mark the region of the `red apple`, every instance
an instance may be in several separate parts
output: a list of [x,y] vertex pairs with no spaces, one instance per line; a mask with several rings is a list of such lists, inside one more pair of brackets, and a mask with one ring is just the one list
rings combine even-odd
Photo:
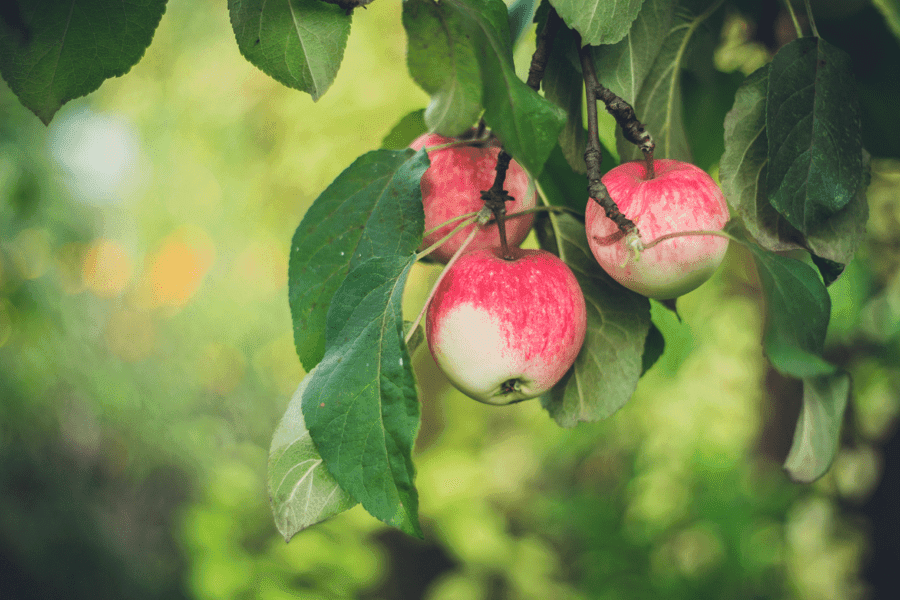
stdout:
[[[654,161],[655,177],[646,180],[646,163],[642,161],[628,162],[611,169],[602,179],[621,212],[636,224],[643,244],[647,245],[664,234],[702,230],[720,230],[730,217],[723,193],[711,177],[696,166],[676,160],[661,159]],[[727,238],[714,235],[685,235],[665,240],[635,256],[625,242],[625,237],[595,201],[589,200],[586,212],[586,231],[590,247],[597,261],[610,276],[624,286],[643,295],[658,299],[672,299],[693,290],[709,279],[723,260],[728,244]]]
[[[459,215],[479,211],[484,205],[480,193],[493,185],[496,163],[500,149],[494,142],[486,145],[460,145],[429,152],[430,166],[421,179],[421,186],[425,216],[425,231],[429,230]],[[536,203],[536,192],[528,193],[529,183],[527,173],[513,160],[507,170],[504,188],[516,200],[506,203],[507,215],[534,207]],[[504,221],[509,246],[519,246],[528,234],[534,221],[533,214]],[[430,254],[435,260],[446,264],[476,225],[472,223]],[[501,246],[497,225],[492,222],[482,228],[465,251]],[[455,140],[435,134],[426,134],[416,139],[410,147],[414,149],[443,145]],[[438,241],[451,232],[460,222],[455,222],[426,236],[420,248],[425,248]]]
[[586,309],[583,294],[571,270],[556,256],[546,251],[511,248],[512,260],[502,259],[499,249],[484,249],[464,254],[448,270],[439,284],[427,310],[426,333],[432,356],[454,386],[467,395],[484,403],[502,405],[537,397],[557,383],[572,365],[583,343],[586,330]]

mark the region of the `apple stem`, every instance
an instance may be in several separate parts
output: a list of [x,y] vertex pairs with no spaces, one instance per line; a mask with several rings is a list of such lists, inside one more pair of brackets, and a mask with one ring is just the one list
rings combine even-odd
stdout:
[[602,87],[598,82],[589,46],[582,48],[580,36],[577,32],[573,32],[581,60],[585,87],[588,100],[587,104],[588,132],[587,145],[584,156],[588,180],[588,195],[603,208],[607,217],[613,221],[626,236],[637,231],[636,225],[622,213],[602,182],[601,175],[602,152],[599,137],[599,125],[596,101],[598,97],[596,91],[598,86]]
[[504,150],[501,150],[497,158],[495,179],[491,188],[481,192],[481,198],[493,214],[497,223],[501,244],[502,256],[509,261],[512,257],[509,252],[505,228],[506,207],[505,202],[515,200],[503,187],[506,175],[512,156]]
[[647,250],[666,240],[679,237],[712,235],[729,239],[734,239],[731,235],[719,230],[689,230],[691,231],[672,232],[661,236],[644,245],[643,246],[643,250]]
[[409,329],[405,337],[405,344],[409,343],[422,320],[430,303],[433,298],[436,291],[442,280],[453,265],[464,252],[479,230],[476,226],[469,234],[447,263],[435,282],[419,313]]

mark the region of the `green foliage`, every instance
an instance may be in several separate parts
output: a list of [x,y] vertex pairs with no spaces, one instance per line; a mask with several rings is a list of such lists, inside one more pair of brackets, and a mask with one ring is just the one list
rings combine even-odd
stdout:
[[848,54],[819,38],[806,36],[788,44],[777,53],[771,64],[768,79],[766,118],[769,165],[767,180],[767,191],[772,204],[795,228],[807,234],[835,215],[853,199],[862,182],[861,147],[858,100]]
[[[715,71],[712,50],[697,42],[716,34],[720,16],[736,2],[550,0],[537,14],[539,32],[553,6],[563,21],[544,73],[542,95],[524,84],[513,60],[514,43],[525,36],[536,2],[491,0],[405,0],[396,22],[406,32],[408,73],[430,98],[426,108],[407,113],[383,139],[383,149],[363,154],[333,180],[306,211],[290,245],[288,294],[297,354],[308,373],[292,399],[271,443],[268,482],[277,526],[285,539],[358,503],[378,519],[422,538],[413,450],[419,430],[420,403],[412,356],[422,337],[404,343],[409,326],[402,311],[404,289],[412,279],[423,232],[420,180],[429,163],[426,153],[404,149],[425,130],[456,136],[479,122],[533,175],[546,204],[578,213],[585,208],[584,151],[588,134],[583,123],[583,81],[576,39],[589,46],[600,82],[631,105],[656,142],[656,157],[689,160],[704,137],[686,132],[685,107],[716,129],[737,77]],[[772,368],[803,383],[802,408],[785,468],[794,480],[808,482],[823,476],[837,457],[843,415],[851,395],[850,366],[824,359],[832,300],[827,287],[838,280],[866,240],[868,163],[851,56],[819,37],[802,37],[781,47],[770,63],[748,76],[735,93],[721,145],[707,145],[703,166],[717,166],[737,231],[756,267],[767,316],[761,342]],[[651,322],[649,301],[614,284],[594,262],[578,217],[554,212],[540,217],[536,232],[541,246],[558,254],[575,272],[588,303],[588,338],[572,370],[541,402],[554,421],[565,428],[609,418],[634,397],[641,377],[652,378],[657,360],[673,373],[691,353],[670,321]],[[163,14],[166,2],[147,0],[123,6],[104,0],[74,3],[39,0],[0,12],[0,73],[23,104],[47,124],[65,102],[97,89],[105,79],[127,73],[143,55]],[[228,0],[229,18],[240,54],[271,78],[318,100],[334,83],[348,43],[352,10],[318,0]],[[893,289],[883,277],[881,295],[865,302],[878,345],[896,333]],[[682,77],[689,68],[693,74],[714,72],[718,95],[682,95]],[[23,285],[0,299],[0,327],[7,329],[33,291]],[[622,161],[641,156],[617,131],[616,147]],[[804,262],[777,252],[806,251],[819,272]],[[685,532],[686,539],[711,539],[717,536],[701,528]],[[7,246],[17,251],[42,236],[28,234]],[[38,340],[49,326],[44,323],[30,334]],[[615,163],[604,147],[604,170]],[[0,185],[7,176],[7,164],[0,161]],[[0,254],[0,285],[8,262]],[[0,347],[13,337],[0,328]],[[247,120],[265,119],[242,107]],[[894,12],[879,4],[894,26]],[[359,84],[354,96],[366,96],[365,85]]]
[[646,298],[623,288],[597,267],[586,238],[584,225],[569,215],[547,218],[538,230],[543,246],[558,254],[574,272],[584,294],[587,307],[588,322],[586,340],[572,370],[542,400],[543,405],[560,426],[573,427],[581,422],[591,422],[608,418],[623,406],[633,394],[643,370],[645,344],[650,328],[650,303]]
[[350,31],[351,17],[337,6],[314,0],[289,0],[273,3],[262,0],[228,0],[228,8],[236,40],[242,55],[251,63],[283,85],[309,93],[314,100],[318,100],[332,84],[339,70]]
[[76,3],[57,0],[35,0],[28,2],[14,2],[0,19],[0,74],[22,103],[47,124],[64,103],[94,91],[108,78],[124,75],[140,60],[149,44],[165,10],[166,0],[145,0],[123,4],[114,0],[92,0]]

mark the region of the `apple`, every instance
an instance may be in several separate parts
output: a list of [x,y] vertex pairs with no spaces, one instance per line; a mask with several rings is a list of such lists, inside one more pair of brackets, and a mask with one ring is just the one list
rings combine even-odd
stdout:
[[[700,168],[678,160],[660,159],[654,161],[655,177],[646,180],[646,164],[643,160],[624,163],[612,169],[603,176],[602,181],[622,213],[636,224],[643,245],[650,245],[655,239],[667,234],[704,230],[721,230],[730,217],[723,193],[712,178]],[[585,217],[588,241],[593,254],[600,265],[611,277],[624,286],[647,297],[663,300],[677,297],[695,289],[711,277],[723,260],[729,239],[715,235],[688,235],[673,237],[643,250],[636,256],[619,229],[595,201],[589,199]]]
[[[428,152],[431,164],[421,179],[426,231],[460,215],[479,211],[484,206],[480,193],[493,185],[499,146],[494,141],[479,145],[459,145]],[[534,207],[537,199],[535,191],[528,193],[529,181],[527,173],[513,159],[506,174],[504,189],[516,200],[506,203],[507,215]],[[510,246],[518,246],[527,236],[533,224],[533,214],[515,218],[507,218],[505,222],[507,241]],[[459,232],[429,255],[439,262],[446,264],[455,253],[476,224],[472,224]],[[483,226],[465,251],[501,246],[497,225],[493,222]],[[435,134],[425,134],[414,141],[409,147],[417,150],[426,147],[440,146],[456,140]],[[420,249],[430,246],[449,234],[460,222],[454,222],[426,236]]]
[[467,395],[483,403],[498,405],[509,404],[539,396],[555,385],[572,365],[582,346],[586,330],[586,305],[581,289],[571,270],[556,256],[546,251],[510,248],[511,259],[503,259],[498,248],[490,248],[463,254],[444,274],[427,309],[426,334],[432,356],[454,386]]

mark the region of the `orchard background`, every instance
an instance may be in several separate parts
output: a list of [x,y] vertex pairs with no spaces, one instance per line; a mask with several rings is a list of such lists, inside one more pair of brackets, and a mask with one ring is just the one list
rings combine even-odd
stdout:
[[[356,157],[379,147],[404,117],[427,106],[430,97],[409,77],[400,2],[378,0],[355,14],[339,74],[319,100],[275,82],[241,57],[224,2],[172,0],[143,58],[125,75],[62,107],[46,128],[2,83],[0,112],[0,596],[14,598],[818,598],[892,597],[898,553],[897,417],[900,412],[900,276],[900,129],[895,108],[900,92],[900,12],[895,2],[812,2],[820,35],[851,55],[861,101],[864,145],[872,157],[867,234],[853,262],[829,289],[833,306],[824,357],[850,372],[854,386],[835,462],[827,475],[810,485],[791,484],[782,469],[800,407],[800,383],[775,372],[761,352],[765,302],[750,254],[734,244],[715,279],[677,301],[678,316],[656,302],[651,312],[667,346],[626,405],[606,421],[560,429],[536,400],[505,408],[479,405],[450,388],[423,349],[413,355],[422,401],[422,423],[414,453],[424,542],[389,528],[358,507],[299,534],[287,545],[274,526],[266,488],[266,464],[273,431],[304,374],[295,349],[286,287],[290,241],[307,208]],[[685,129],[695,163],[716,175],[723,149],[722,124],[742,81],[796,35],[782,2],[747,2],[716,10],[699,28],[681,76]],[[403,313],[413,318],[438,273],[437,266],[417,264],[410,273]],[[536,36],[531,24],[514,50],[516,70],[524,81]],[[604,115],[600,137],[615,156],[614,122]],[[687,2],[698,13],[713,3]]]

